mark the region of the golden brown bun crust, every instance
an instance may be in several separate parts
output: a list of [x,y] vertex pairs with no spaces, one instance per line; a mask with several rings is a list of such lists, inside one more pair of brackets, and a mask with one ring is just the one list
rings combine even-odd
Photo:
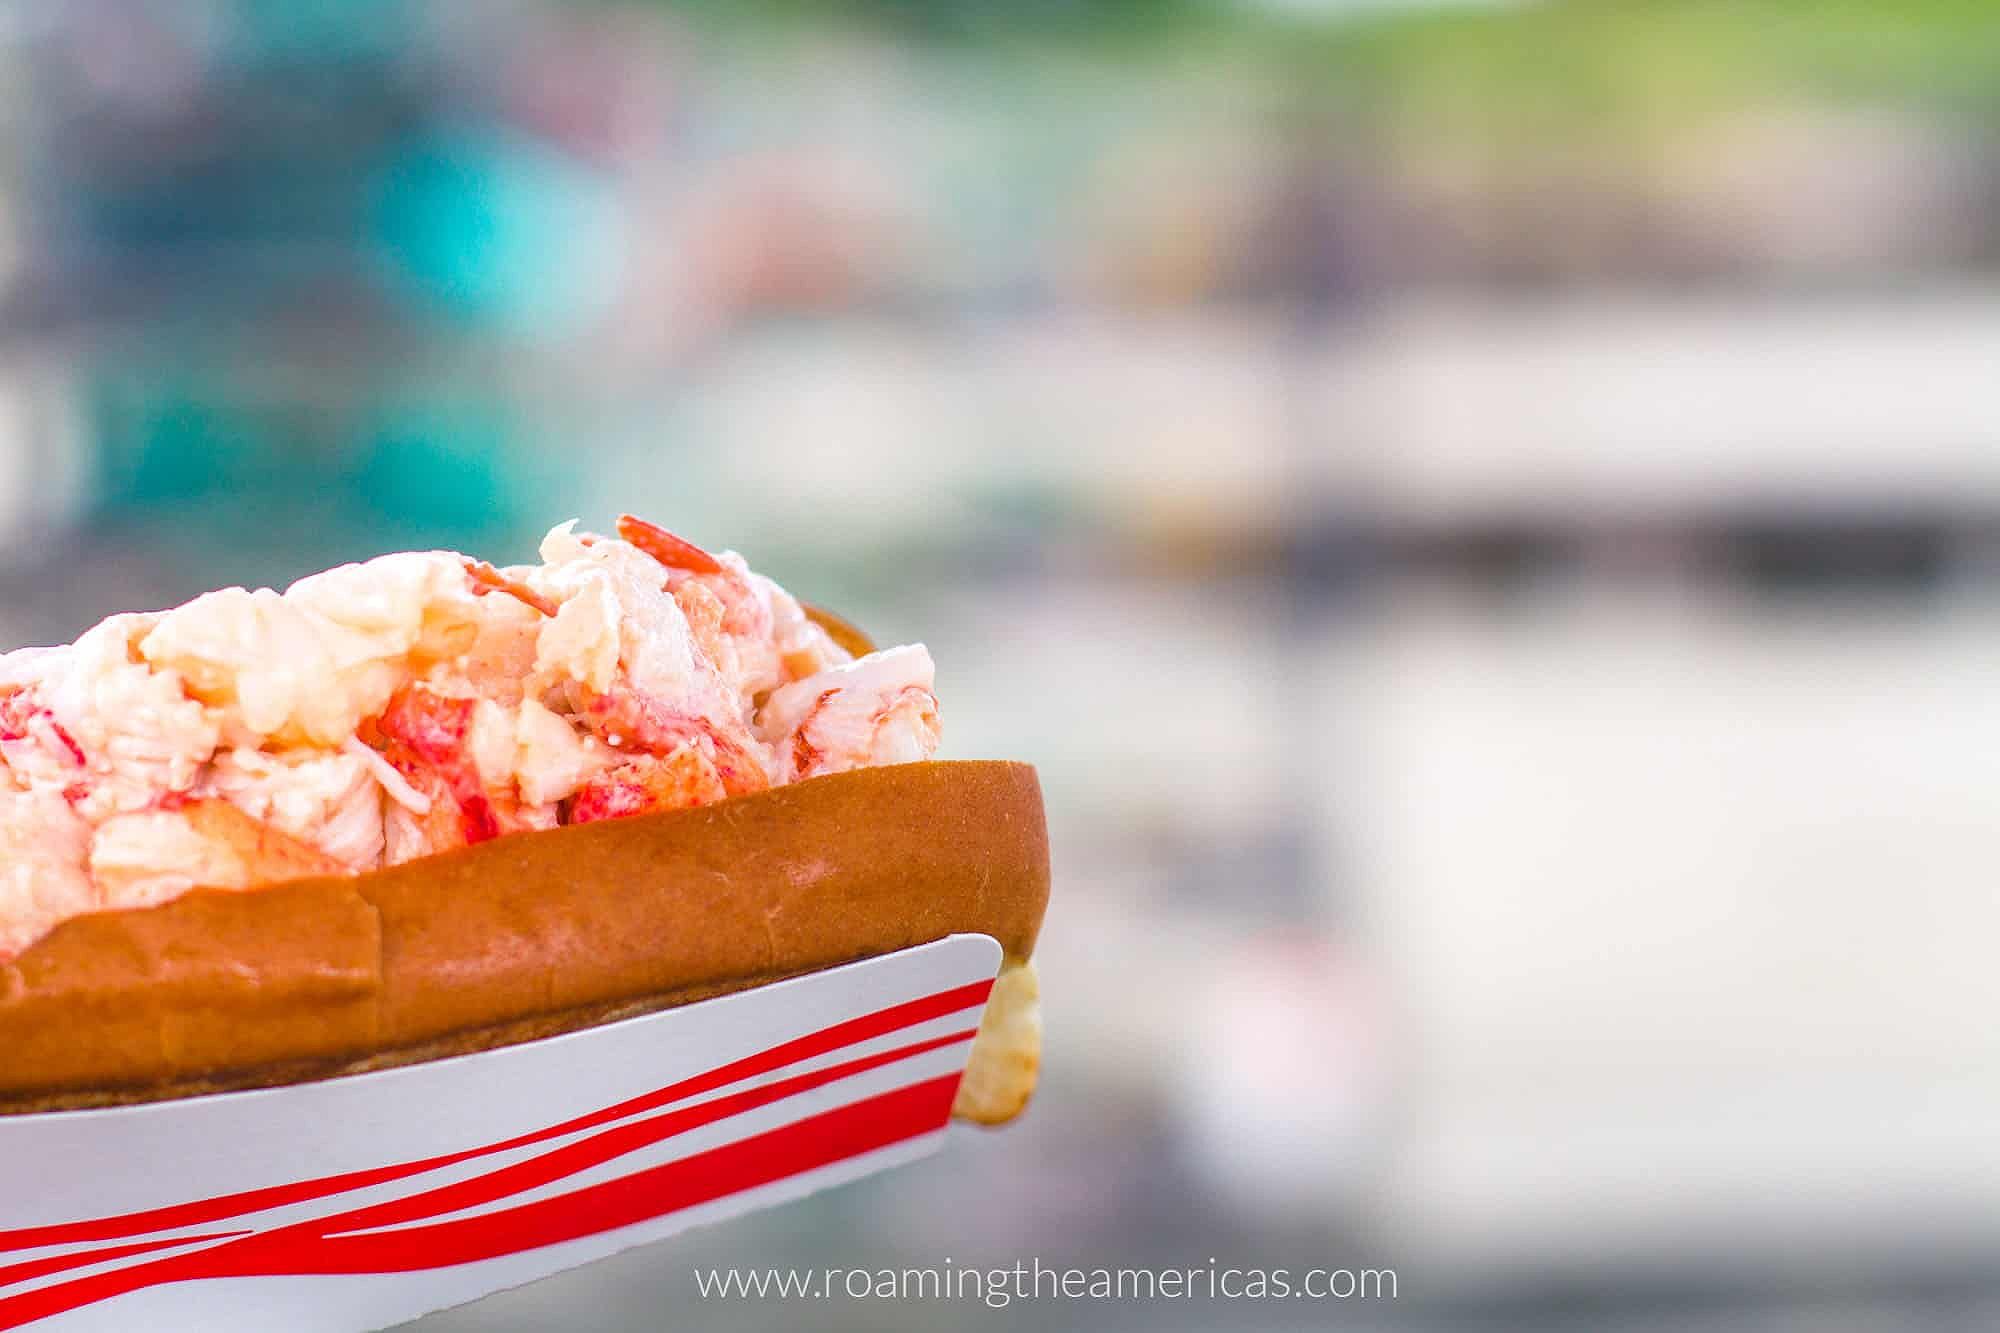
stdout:
[[1032,767],[1006,762],[929,762],[839,773],[700,808],[515,835],[353,878],[310,879],[244,893],[202,890],[157,908],[89,915],[64,923],[0,971],[0,1112],[99,1105],[321,1077],[525,1040],[969,932],[991,934],[1014,961],[1031,954],[1048,896],[1048,852],[1040,789]]

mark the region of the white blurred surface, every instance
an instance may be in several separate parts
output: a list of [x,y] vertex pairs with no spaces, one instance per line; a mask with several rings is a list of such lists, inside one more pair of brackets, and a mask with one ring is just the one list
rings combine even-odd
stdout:
[[1995,792],[2000,792],[2000,609],[1843,605],[1836,611],[1607,592],[1482,612],[1408,592],[1370,630],[1342,636],[1320,685],[1342,715],[1362,780],[1332,794],[1327,816],[1353,857],[1358,920],[1401,1002],[1404,1119],[1387,1170],[1383,1214],[1413,1251],[1458,1265],[1544,1259],[1570,1266],[1672,1251],[1677,1261],[1751,1262],[1816,1244],[1941,1251],[2000,1240],[2000,975],[1991,964],[2000,908],[1992,877]]
[[1759,503],[1800,509],[1993,504],[2000,496],[2000,455],[1988,426],[2000,413],[2000,294],[1982,286],[1954,286],[1930,290],[1836,293],[1774,301],[1717,293],[1676,298],[1598,290],[1583,298],[1515,301],[1415,300],[1398,307],[1337,355],[1320,381],[1330,422],[1354,422],[1363,438],[1358,463],[1335,452],[1327,461],[1395,516],[1434,522],[1495,516],[1613,518]]

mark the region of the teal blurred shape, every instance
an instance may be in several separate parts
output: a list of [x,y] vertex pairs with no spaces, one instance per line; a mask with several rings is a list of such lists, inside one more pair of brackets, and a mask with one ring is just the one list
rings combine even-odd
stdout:
[[395,293],[428,312],[513,334],[560,335],[585,327],[611,306],[626,262],[622,208],[610,178],[572,156],[525,136],[484,129],[466,128],[422,133],[401,145],[378,176],[371,195],[369,244],[380,253]]
[[370,437],[363,442],[348,492],[357,523],[384,538],[412,546],[491,550],[503,547],[523,529],[528,486],[523,470],[517,467],[513,428],[500,413],[470,405],[424,405],[391,408],[380,415]]
[[174,505],[223,491],[238,490],[252,482],[272,446],[249,415],[235,410],[218,397],[195,391],[163,388],[156,397],[117,391],[101,392],[98,407],[98,502],[107,509],[149,509]]
[[[322,65],[339,59],[388,55],[409,41],[423,7],[408,0],[236,0],[226,7],[226,19],[213,25],[230,56],[240,62],[302,59]],[[190,7],[198,14],[205,6]]]

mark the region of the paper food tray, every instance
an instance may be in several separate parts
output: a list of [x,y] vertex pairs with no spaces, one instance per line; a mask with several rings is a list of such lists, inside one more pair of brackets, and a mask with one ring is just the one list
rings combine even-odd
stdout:
[[0,1326],[55,1332],[239,1328],[353,1333],[387,1326],[563,1271],[710,1222],[799,1197],[925,1155],[938,1147],[1002,951],[988,936],[964,935],[723,997],[526,1044],[324,1082],[116,1108],[0,1117]]

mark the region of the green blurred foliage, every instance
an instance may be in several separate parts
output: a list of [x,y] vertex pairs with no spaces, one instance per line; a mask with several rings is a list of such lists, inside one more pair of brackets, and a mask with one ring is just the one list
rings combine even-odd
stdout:
[[1523,134],[1588,125],[1638,132],[1720,111],[1746,100],[1791,94],[1804,98],[1912,100],[1974,114],[2000,103],[2000,7],[1987,0],[1910,0],[1906,4],[1841,0],[1804,4],[1775,0],[1678,0],[1640,4],[1627,0],[1576,0],[1570,3],[1491,9],[1451,9],[1323,27],[1291,57],[1307,66],[1320,65],[1374,89],[1402,115],[1446,133]]
[[1010,49],[1089,46],[1130,54],[1253,58],[1291,72],[1305,86],[1380,99],[1386,108],[1447,133],[1528,135],[1586,124],[1640,132],[1663,121],[1696,117],[1752,97],[1793,91],[1802,96],[1914,100],[1973,115],[2000,108],[2000,4],[1985,0],[1572,0],[1541,4],[1226,4],[1211,0],[1038,0],[1002,6],[963,0],[748,0],[625,0],[668,9],[704,25],[772,31],[849,24],[916,40]]

